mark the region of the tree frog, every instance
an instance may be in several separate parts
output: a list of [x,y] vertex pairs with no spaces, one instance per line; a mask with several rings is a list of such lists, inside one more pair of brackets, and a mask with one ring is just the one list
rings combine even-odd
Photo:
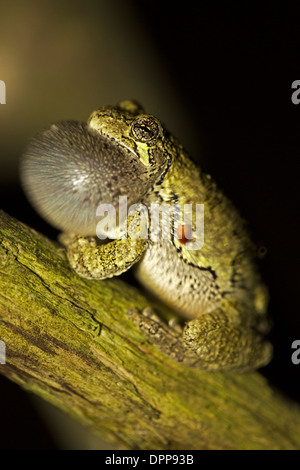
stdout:
[[[115,106],[104,106],[93,112],[87,122],[63,121],[54,124],[32,139],[21,162],[21,177],[25,191],[38,212],[62,232],[61,241],[65,245],[70,264],[79,275],[89,279],[103,279],[119,275],[134,266],[137,279],[162,301],[176,311],[185,320],[183,326],[164,323],[149,307],[142,312],[135,309],[128,311],[127,315],[153,344],[172,359],[186,365],[211,371],[224,370],[246,371],[266,365],[272,357],[272,346],[266,338],[269,328],[267,312],[268,292],[260,277],[255,262],[255,249],[249,237],[242,218],[211,177],[195,165],[187,152],[175,137],[169,133],[156,117],[146,113],[138,102],[126,100]],[[198,205],[204,208],[202,219],[204,230],[200,237],[195,229],[195,216],[193,212],[187,223],[178,218],[170,211],[171,220],[164,238],[151,231],[148,237],[132,237],[127,235],[103,242],[96,236],[97,224],[97,208],[102,204],[111,204],[120,217],[119,199],[122,195],[128,205],[150,209],[159,203],[165,208],[175,205],[183,211],[186,204],[193,209]],[[138,208],[129,218],[132,226],[141,226],[141,212]]]

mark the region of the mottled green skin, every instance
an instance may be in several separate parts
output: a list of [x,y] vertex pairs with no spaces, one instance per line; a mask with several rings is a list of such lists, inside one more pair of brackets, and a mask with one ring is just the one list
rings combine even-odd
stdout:
[[[127,194],[131,201],[140,202],[149,207],[150,203],[185,204],[204,204],[204,246],[198,250],[188,250],[189,242],[176,239],[176,222],[171,228],[170,240],[139,239],[134,241],[130,238],[112,241],[104,245],[97,244],[95,239],[63,235],[61,239],[68,248],[70,263],[79,275],[93,279],[102,279],[121,274],[135,264],[137,277],[153,293],[187,319],[191,319],[182,330],[165,325],[149,311],[143,313],[133,310],[128,315],[157,347],[178,361],[209,370],[245,370],[262,366],[270,361],[272,347],[263,337],[268,332],[267,311],[268,293],[260,279],[254,263],[254,250],[241,218],[234,207],[217,187],[214,181],[195,166],[179,142],[165,130],[159,121],[152,116],[144,115],[142,109],[135,102],[125,101],[114,107],[103,107],[93,113],[88,122],[88,128],[125,149],[127,153],[124,157],[128,159],[128,149],[130,155],[141,162],[144,169],[140,176],[140,190],[135,188],[130,195],[130,184],[120,176],[119,185],[119,194]],[[143,129],[133,127],[141,119],[146,119],[146,124],[154,127],[143,134]]]

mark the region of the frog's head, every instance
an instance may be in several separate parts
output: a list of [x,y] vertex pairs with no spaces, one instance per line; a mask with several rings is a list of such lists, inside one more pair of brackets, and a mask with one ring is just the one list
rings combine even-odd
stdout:
[[145,114],[139,104],[132,101],[124,101],[115,107],[103,107],[92,113],[87,123],[72,121],[63,121],[53,124],[34,138],[29,145],[21,163],[21,177],[24,189],[37,211],[52,224],[62,231],[84,235],[94,235],[97,221],[96,210],[100,204],[112,204],[117,211],[119,206],[119,196],[127,196],[128,206],[142,201],[155,183],[161,182],[170,165],[172,156],[166,149],[167,134],[158,119],[151,115]]

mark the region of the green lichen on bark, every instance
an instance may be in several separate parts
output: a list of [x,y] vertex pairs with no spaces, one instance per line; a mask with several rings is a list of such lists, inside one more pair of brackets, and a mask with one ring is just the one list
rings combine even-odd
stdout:
[[98,435],[124,449],[300,449],[300,416],[299,409],[279,396],[259,373],[211,373],[182,366],[171,361],[149,344],[136,328],[126,317],[125,312],[132,307],[144,308],[148,303],[138,290],[119,279],[100,281],[88,281],[77,276],[69,267],[63,248],[2,212],[0,218],[0,339],[6,343],[6,365],[0,365],[0,372],[27,390],[36,394],[71,415]]

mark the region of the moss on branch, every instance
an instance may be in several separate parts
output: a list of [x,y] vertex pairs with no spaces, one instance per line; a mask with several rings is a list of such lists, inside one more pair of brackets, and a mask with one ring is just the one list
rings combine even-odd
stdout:
[[148,302],[135,288],[118,279],[102,281],[88,281],[77,276],[68,265],[64,251],[55,243],[2,212],[0,216],[0,339],[6,343],[6,364],[0,366],[0,372],[27,390],[36,394],[74,417],[98,435],[122,448],[134,449],[300,449],[300,413],[296,407],[279,396],[259,373],[212,373],[181,366],[166,358],[147,341],[125,315],[128,308],[144,308]]

